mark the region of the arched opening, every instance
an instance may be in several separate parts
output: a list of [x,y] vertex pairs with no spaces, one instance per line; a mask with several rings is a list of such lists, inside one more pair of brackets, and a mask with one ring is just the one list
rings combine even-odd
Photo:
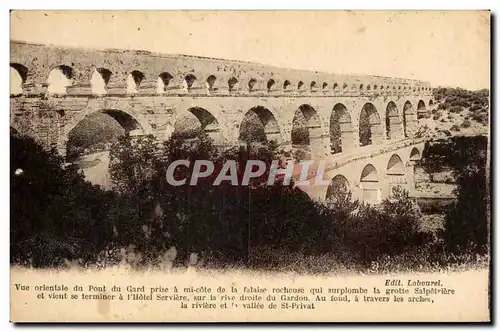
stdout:
[[346,83],[344,83],[343,86],[343,90],[346,90],[348,88],[348,84]]
[[413,132],[413,129],[416,121],[416,117],[415,113],[413,109],[413,106],[410,101],[406,101],[404,105],[403,112],[403,119],[404,137],[408,137],[412,136]]
[[320,119],[315,109],[309,105],[301,105],[296,111],[294,117],[292,126],[291,137],[292,145],[294,150],[294,154],[300,159],[310,158],[313,156],[321,155],[322,151],[322,144],[321,139],[322,135],[322,131]]
[[380,121],[380,117],[374,105],[370,103],[366,103],[363,107],[360,113],[359,124],[359,138],[360,146],[363,146],[380,143],[383,136],[382,133],[382,127]]
[[206,109],[199,107],[193,107],[189,109],[176,119],[174,126],[174,136],[188,140],[197,138],[202,131],[206,133],[216,145],[222,143],[220,135],[220,127],[216,118]]
[[143,129],[137,120],[127,113],[120,110],[112,109],[107,109],[94,112],[86,116],[72,128],[68,135],[68,140],[66,144],[66,159],[79,167],[83,172],[86,179],[94,184],[100,185],[105,189],[111,189],[112,185],[108,169],[110,160],[109,156],[109,152],[113,145],[117,143],[120,137],[126,134],[135,135],[143,134]]
[[240,142],[245,143],[267,143],[274,140],[276,143],[280,144],[282,140],[279,126],[277,121],[273,114],[266,107],[258,106],[249,110],[245,115],[241,123],[239,137]]
[[432,99],[431,98],[428,103],[430,108],[431,107],[435,104],[434,103]]
[[215,90],[214,85],[216,81],[216,77],[214,75],[210,75],[207,79],[206,82],[206,86],[208,91],[212,91]]
[[386,170],[388,175],[405,175],[405,170],[404,165],[401,159],[398,154],[393,154],[389,160],[388,163],[387,168]]
[[367,86],[367,90],[371,90],[371,87],[369,83]]
[[47,91],[50,94],[65,94],[68,86],[72,85],[73,75],[73,70],[70,66],[62,65],[51,70],[47,82],[48,86]]
[[400,117],[399,112],[396,105],[393,101],[390,101],[387,106],[386,111],[386,118],[385,116],[386,124],[386,135],[387,139],[393,139],[401,137],[401,121]]
[[425,118],[427,113],[425,102],[423,100],[419,100],[418,104],[417,105],[417,119]]
[[299,90],[299,91],[303,88],[304,84],[302,81],[299,81],[297,85],[297,90]]
[[290,86],[291,88],[291,84],[289,80],[285,80],[284,84],[283,85],[283,90],[287,90]]
[[317,89],[317,83],[314,81],[313,80],[310,84],[310,90],[312,91]]
[[376,204],[380,202],[380,197],[379,182],[378,173],[375,167],[371,164],[367,164],[363,169],[361,174],[360,181],[360,186],[362,190],[363,195],[362,196],[362,200],[367,203],[372,204]]
[[255,86],[257,82],[255,78],[254,80],[253,78],[249,80],[248,85],[249,91],[253,91]]
[[[334,83],[333,87],[333,91],[338,91],[339,89],[339,87],[337,83]],[[344,87],[344,88],[345,89],[347,86]]]
[[410,153],[410,157],[409,160],[412,161],[416,161],[421,159],[421,155],[419,150],[417,148],[413,148]]
[[376,90],[377,90],[378,86],[376,85],[374,85],[373,89]]
[[363,90],[363,84],[360,84],[359,89],[359,90]]
[[323,90],[326,90],[328,86],[328,83],[327,82],[323,82],[322,87]]
[[326,201],[328,202],[332,202],[338,201],[344,197],[344,195],[350,191],[350,186],[348,181],[347,178],[342,175],[336,175],[331,181],[327,190],[326,197]]
[[330,117],[330,133],[331,151],[333,154],[342,152],[353,146],[353,129],[350,116],[345,106],[339,103],[334,106],[332,113]]
[[191,87],[192,89],[194,83],[197,79],[193,74],[189,74],[184,77],[184,90],[187,91],[191,90]]
[[96,68],[93,72],[90,80],[92,92],[93,94],[97,94],[101,95],[107,93],[106,88],[106,87],[109,82],[112,72],[104,68]]
[[10,63],[10,95],[13,96],[21,95],[23,92],[23,85],[26,81],[28,72],[28,70],[25,66],[18,64],[14,63]]
[[232,77],[228,79],[228,89],[230,92],[234,90],[238,82],[238,80],[234,77]]
[[134,70],[130,73],[129,74],[127,78],[127,93],[131,94],[139,92],[138,91],[138,87],[139,89],[140,84],[144,78],[144,74],[142,72]]
[[159,74],[157,81],[157,93],[162,93],[166,92],[171,80],[173,79],[173,77],[170,73],[166,72]]
[[269,79],[267,83],[267,88],[268,92],[270,92],[275,84],[275,83],[274,79]]

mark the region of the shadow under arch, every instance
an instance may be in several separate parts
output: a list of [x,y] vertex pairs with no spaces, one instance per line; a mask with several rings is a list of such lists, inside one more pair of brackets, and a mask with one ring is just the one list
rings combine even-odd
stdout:
[[333,108],[332,112],[330,116],[330,135],[331,151],[333,154],[342,152],[353,146],[353,137],[354,131],[351,120],[351,117],[345,105],[341,103],[337,103]]
[[402,135],[402,122],[400,116],[399,111],[394,101],[390,101],[387,105],[386,110],[386,115],[385,119],[386,123],[386,135],[387,139],[391,139],[400,138]]
[[302,104],[297,109],[293,118],[291,134],[291,141],[296,153],[303,154],[300,159],[310,158],[321,154],[323,130],[320,118],[316,110],[311,106],[307,104]]
[[174,125],[174,133],[177,137],[189,139],[195,138],[200,131],[204,132],[212,139],[213,143],[217,145],[222,143],[222,139],[220,125],[218,120],[211,112],[204,108],[200,107],[190,107],[187,111],[180,114],[176,119]]
[[372,103],[365,103],[362,108],[359,117],[359,141],[361,146],[376,144],[380,143],[383,138],[382,128],[381,124],[380,117],[376,108]]
[[331,180],[326,193],[326,201],[334,201],[340,198],[351,190],[349,182],[346,177],[340,174],[338,174]]
[[367,203],[372,204],[376,204],[380,202],[381,196],[379,185],[379,178],[377,170],[373,164],[367,164],[363,169],[361,173],[360,180],[360,186],[362,190],[362,200]]
[[254,142],[267,143],[273,141],[280,145],[283,141],[279,124],[274,114],[267,108],[263,106],[255,106],[245,113],[239,127],[239,141],[247,143]]

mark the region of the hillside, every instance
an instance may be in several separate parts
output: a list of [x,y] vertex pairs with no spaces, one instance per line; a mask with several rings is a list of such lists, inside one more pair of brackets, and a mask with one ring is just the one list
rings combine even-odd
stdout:
[[434,95],[436,102],[434,106],[430,107],[427,115],[418,120],[419,132],[420,136],[429,135],[435,137],[458,136],[465,136],[488,135],[489,131],[489,90],[470,91],[459,88],[439,88],[434,90]]

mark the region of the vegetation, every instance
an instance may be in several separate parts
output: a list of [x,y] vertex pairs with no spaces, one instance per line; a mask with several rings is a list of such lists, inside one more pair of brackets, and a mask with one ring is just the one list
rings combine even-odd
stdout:
[[[279,269],[287,268],[310,272],[328,271],[333,265],[369,270],[375,265],[388,269],[431,267],[474,261],[467,253],[485,253],[487,248],[487,215],[484,153],[487,145],[481,140],[469,141],[456,138],[443,144],[430,146],[431,156],[427,158],[424,167],[438,167],[442,163],[451,163],[456,168],[459,187],[458,202],[447,214],[445,229],[437,242],[432,235],[420,231],[421,215],[419,208],[406,192],[396,188],[391,197],[378,206],[363,204],[352,198],[349,192],[339,191],[324,204],[312,201],[301,191],[278,183],[272,186],[264,185],[268,174],[253,180],[249,186],[234,186],[226,180],[219,186],[212,186],[215,175],[199,179],[197,186],[189,186],[193,162],[202,159],[212,160],[218,171],[227,160],[235,160],[240,181],[247,159],[261,159],[268,165],[277,157],[278,150],[275,143],[251,143],[226,151],[219,151],[201,130],[195,137],[188,140],[178,135],[161,144],[152,137],[133,138],[125,136],[113,145],[110,155],[110,168],[114,191],[107,192],[86,182],[73,166],[66,166],[54,151],[48,153],[27,137],[11,136],[11,263],[16,264],[43,267],[63,266],[69,262],[74,264],[104,266],[126,262],[136,267],[159,267],[175,247],[174,265],[185,265],[193,253],[198,253],[206,266],[223,267],[239,265],[254,268]],[[165,169],[173,160],[186,159],[192,161],[189,168],[177,168],[176,178],[187,177],[186,185],[172,186],[165,179]]]
[[[434,90],[434,98],[440,103],[437,107],[438,110],[449,110],[449,112],[458,114],[467,109],[471,112],[471,119],[483,125],[488,125],[489,114],[489,90],[485,89],[477,91],[470,91],[459,88],[439,88]],[[435,121],[438,117],[434,116]],[[468,126],[463,128],[468,128]]]

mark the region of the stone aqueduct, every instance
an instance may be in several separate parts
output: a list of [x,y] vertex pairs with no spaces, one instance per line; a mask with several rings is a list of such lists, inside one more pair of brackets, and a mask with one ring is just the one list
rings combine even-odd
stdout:
[[[358,196],[365,200],[376,202],[388,195],[392,184],[402,184],[412,191],[413,161],[419,160],[425,139],[416,137],[417,113],[423,112],[434,103],[429,83],[415,80],[372,76],[349,76],[278,68],[254,63],[190,56],[157,54],[143,51],[95,50],[47,46],[11,41],[11,72],[18,76],[19,88],[11,91],[10,105],[11,127],[22,134],[30,135],[45,146],[55,148],[64,156],[70,131],[85,117],[95,112],[102,112],[114,117],[126,131],[136,134],[152,134],[161,139],[167,139],[176,128],[176,120],[188,112],[194,115],[217,144],[229,146],[238,144],[242,120],[251,111],[261,119],[268,140],[275,140],[282,146],[291,148],[294,119],[298,111],[302,113],[310,138],[311,158],[327,160],[326,178],[331,179],[333,185],[346,185]],[[329,186],[303,186],[303,190],[314,198],[325,199]],[[360,140],[360,120],[363,116],[369,124],[370,140]],[[63,84],[53,79],[57,74],[62,78]]]

